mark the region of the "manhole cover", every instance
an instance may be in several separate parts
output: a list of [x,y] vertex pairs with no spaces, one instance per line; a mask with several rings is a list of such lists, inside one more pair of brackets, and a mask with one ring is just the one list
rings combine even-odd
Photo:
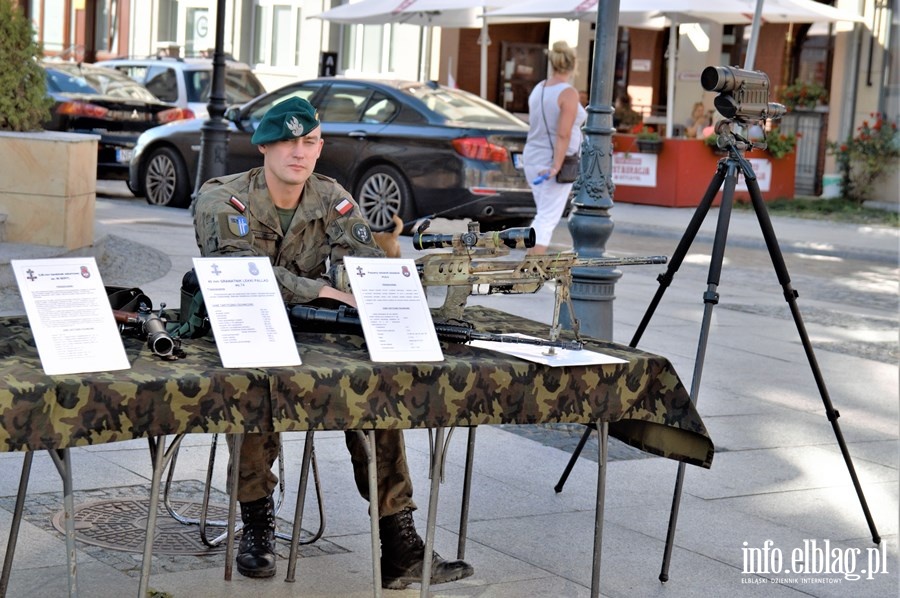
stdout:
[[[146,526],[149,510],[149,499],[133,498],[124,498],[87,503],[75,506],[75,521],[76,539],[92,545],[129,552],[143,553]],[[225,550],[224,542],[213,548],[206,546],[201,540],[198,526],[182,524],[171,517],[160,502],[157,518],[153,547],[154,555],[203,555]],[[170,500],[171,506],[185,518],[199,519],[201,504],[188,501]],[[208,520],[226,521],[228,513],[227,507],[210,504],[208,510]],[[59,531],[64,533],[64,512],[57,512],[53,518],[53,526]],[[207,526],[207,537],[211,539],[219,535],[224,529]]]

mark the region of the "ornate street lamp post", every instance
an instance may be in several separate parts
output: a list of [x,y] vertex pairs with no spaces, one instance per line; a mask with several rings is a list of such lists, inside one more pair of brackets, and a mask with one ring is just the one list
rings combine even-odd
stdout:
[[[619,0],[599,0],[588,114],[583,130],[582,155],[579,177],[574,186],[573,212],[568,224],[575,250],[580,257],[603,257],[606,243],[613,230],[613,222],[608,212],[613,206],[612,157],[613,113],[612,98],[614,85],[619,7]],[[574,309],[583,333],[589,337],[611,340],[613,331],[613,305],[615,284],[622,274],[617,269],[574,268],[571,295]]]
[[197,177],[194,192],[195,197],[204,182],[212,178],[226,174],[226,159],[229,128],[224,118],[226,108],[225,91],[225,69],[224,42],[225,0],[217,0],[216,17],[215,44],[213,60],[212,86],[208,108],[209,117],[201,128],[201,144]]

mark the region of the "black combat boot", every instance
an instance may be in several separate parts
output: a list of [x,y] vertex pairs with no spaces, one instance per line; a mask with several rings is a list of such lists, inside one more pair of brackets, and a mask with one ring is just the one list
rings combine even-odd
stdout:
[[[380,519],[381,560],[382,586],[388,589],[402,589],[413,583],[421,583],[425,548],[424,542],[416,531],[411,508],[394,515],[384,517]],[[462,560],[448,561],[433,553],[430,584],[439,584],[470,577],[474,572],[472,566]]]
[[270,496],[250,502],[240,502],[241,517],[244,524],[236,561],[238,572],[246,577],[257,578],[265,578],[274,576],[276,571],[276,563],[274,551],[275,522],[273,501]]

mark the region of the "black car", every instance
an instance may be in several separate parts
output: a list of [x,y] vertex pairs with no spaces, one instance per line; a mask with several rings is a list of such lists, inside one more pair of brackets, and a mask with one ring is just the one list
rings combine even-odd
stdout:
[[43,126],[47,130],[92,134],[100,136],[98,144],[97,177],[101,179],[127,179],[133,149],[140,134],[150,128],[189,116],[184,110],[160,101],[144,87],[125,75],[112,70],[87,64],[70,62],[42,62],[46,75],[47,91],[54,101],[49,122]]
[[[375,231],[389,228],[395,213],[410,226],[419,217],[434,215],[446,218],[473,218],[487,228],[528,225],[535,212],[534,201],[522,169],[521,158],[528,129],[527,124],[506,111],[470,93],[432,83],[326,78],[294,83],[226,111],[229,134],[226,173],[236,173],[262,164],[262,154],[249,141],[263,115],[272,105],[294,96],[306,99],[318,108],[325,145],[315,171],[334,178],[352,193]],[[136,195],[144,195],[150,204],[187,207],[195,186],[203,120],[197,119],[154,128],[140,136],[130,168],[129,186]]]

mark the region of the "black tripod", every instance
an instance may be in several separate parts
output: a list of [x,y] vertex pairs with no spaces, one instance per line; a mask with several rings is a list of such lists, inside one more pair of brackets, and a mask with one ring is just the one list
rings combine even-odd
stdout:
[[[729,121],[722,121],[717,128],[721,141],[727,147],[729,155],[721,160],[706,192],[668,264],[667,271],[658,277],[659,287],[644,315],[629,345],[632,349],[637,345],[663,295],[683,261],[716,195],[724,183],[723,197],[720,206],[710,263],[707,289],[703,296],[705,304],[690,394],[691,401],[696,404],[703,367],[712,312],[719,296],[717,292],[722,266],[738,170],[743,173],[757,218],[778,279],[782,287],[823,402],[827,418],[830,422],[849,472],[874,541],[878,545],[880,540],[838,422],[839,413],[833,407],[796,302],[798,295],[791,285],[790,278],[751,164],[739,152],[751,146],[749,142],[731,133]],[[679,462],[662,567],[659,578],[663,582],[668,581],[668,568],[672,550],[686,464]],[[559,493],[593,428],[588,426],[555,488]]]

